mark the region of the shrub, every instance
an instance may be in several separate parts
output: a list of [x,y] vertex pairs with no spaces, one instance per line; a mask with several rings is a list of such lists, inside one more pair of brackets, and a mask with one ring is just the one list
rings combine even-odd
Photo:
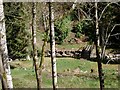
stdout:
[[68,35],[68,34],[71,30],[72,29],[71,22],[71,17],[69,16],[68,16],[64,17],[64,18],[59,20],[55,22],[55,37],[56,41],[60,44],[62,44],[64,40]]
[[80,37],[83,32],[83,22],[78,22],[73,28],[72,32],[76,33],[75,34],[76,39],[77,38],[81,38]]

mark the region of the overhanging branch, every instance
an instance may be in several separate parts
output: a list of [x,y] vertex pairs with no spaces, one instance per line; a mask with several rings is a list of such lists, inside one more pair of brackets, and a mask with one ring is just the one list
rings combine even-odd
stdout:
[[103,10],[100,15],[99,20],[100,21],[104,13],[108,6],[112,5],[110,4],[115,4],[120,7],[120,5],[118,3],[114,3],[112,2],[108,4],[107,4]]
[[103,14],[109,5],[113,3],[108,3],[110,4],[107,4],[101,13],[100,17],[99,18],[99,22]]
[[120,24],[115,24],[108,35],[107,39],[106,40],[105,45],[106,45],[108,41],[110,36],[111,36],[111,34],[115,28],[116,26],[120,26]]
[[109,35],[111,36],[115,36],[120,35],[120,33],[116,33],[116,34]]

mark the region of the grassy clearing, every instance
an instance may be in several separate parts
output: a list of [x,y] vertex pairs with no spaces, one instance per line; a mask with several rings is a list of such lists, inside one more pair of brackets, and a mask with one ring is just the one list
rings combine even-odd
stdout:
[[74,50],[83,49],[84,45],[85,47],[87,43],[83,42],[83,44],[81,41],[81,44],[71,44],[63,43],[62,45],[58,45],[57,43],[56,47],[57,49],[64,50],[64,49],[67,50]]
[[[70,58],[57,58],[57,62],[58,80],[58,86],[64,88],[98,88],[99,86],[99,80],[97,72],[97,63],[95,62],[91,62],[86,60],[82,60]],[[13,83],[15,88],[34,88],[36,87],[36,82],[34,70],[32,66],[32,61],[16,61],[11,63],[13,65],[18,65],[17,68],[12,69]],[[117,88],[118,86],[118,65],[107,65],[103,64],[103,66],[105,74],[105,87],[108,88]],[[52,84],[51,69],[50,58],[45,58],[45,68],[43,70],[43,85],[41,85],[45,88],[52,88]],[[93,73],[91,73],[91,69],[93,69]]]

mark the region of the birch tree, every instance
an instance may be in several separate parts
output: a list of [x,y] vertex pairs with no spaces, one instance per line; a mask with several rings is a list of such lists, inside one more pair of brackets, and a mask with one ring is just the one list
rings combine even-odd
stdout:
[[54,14],[53,7],[51,2],[49,2],[49,19],[50,33],[50,42],[51,56],[52,70],[52,76],[53,90],[55,90],[57,87],[57,74],[56,63],[55,50],[55,38],[54,25]]
[[95,20],[96,28],[96,38],[95,43],[96,49],[96,53],[98,66],[98,70],[100,83],[100,90],[103,90],[104,85],[104,81],[102,77],[103,77],[102,74],[103,76],[102,71],[102,66],[100,57],[99,48],[100,43],[99,40],[99,28],[98,23],[99,25],[98,18],[98,4],[99,3],[95,2],[95,18],[96,22]]
[[3,66],[2,57],[1,52],[0,55],[0,77],[2,85],[2,89],[4,90],[7,89],[7,80],[5,79],[6,77],[5,70]]
[[[101,35],[102,37],[101,39],[100,38],[100,36],[101,33],[98,32],[100,32],[99,29],[99,22],[102,22],[101,17],[102,19],[103,15],[108,7],[112,4],[117,4],[115,5],[120,6],[117,2],[113,3],[112,2],[108,3],[107,4],[103,9],[99,17],[98,16],[98,4],[99,3],[95,2],[95,16],[96,22],[95,20],[96,28],[96,38],[95,42],[96,48],[96,54],[98,62],[98,69],[99,75],[100,85],[100,89],[103,90],[104,86],[104,74],[102,70],[102,64],[101,63],[103,59],[104,61],[105,53],[105,49],[109,39],[111,35],[111,34],[115,28],[115,27],[120,25],[120,24],[115,24],[110,31],[108,30],[110,26],[111,22],[111,20],[108,24],[108,26],[106,32],[107,33],[105,33],[102,31],[101,31],[104,36],[104,33],[105,34],[104,38],[105,36],[105,39],[103,39],[103,36]],[[100,40],[101,40],[103,42],[101,47],[100,44]]]
[[[115,24],[109,32],[108,29],[106,30],[107,34],[105,35],[106,39],[105,38],[103,46],[100,46],[100,34],[102,34],[98,32],[100,32],[99,24],[104,22],[102,21],[103,17],[102,19],[103,16],[106,18],[104,15],[105,12],[109,5],[110,6],[112,3],[106,3],[108,4],[104,7],[103,8],[101,11],[101,13],[98,12],[98,10],[100,10],[99,6],[98,8],[98,2],[95,2],[95,6],[94,4],[95,8],[95,13],[96,14],[90,13],[91,15],[89,15],[92,21],[93,20],[95,23],[96,35],[95,43],[96,49],[97,62],[98,60],[97,64],[98,62],[98,69],[100,84],[100,89],[102,90],[104,86],[104,75],[102,71],[102,64],[101,63],[105,54],[105,51],[106,45],[110,36],[112,31],[113,31],[115,27],[119,25],[120,24]],[[95,22],[94,19],[92,19],[92,15],[93,16],[95,15]],[[110,26],[110,22],[109,25],[107,26]],[[114,3],[114,4],[118,4],[116,3]],[[103,25],[102,27],[104,28]],[[102,30],[101,32],[103,33]],[[99,15],[97,14],[99,13]],[[92,7],[91,8],[92,10]]]
[[41,83],[41,77],[39,71],[39,67],[37,54],[36,41],[36,3],[32,3],[32,39],[33,53],[33,63],[35,70],[36,77],[37,83],[37,89],[40,90],[41,86],[40,81]]
[[3,60],[2,64],[3,62],[3,68],[4,66],[6,76],[7,84],[7,88],[8,88],[12,89],[13,87],[12,79],[11,74],[9,62],[8,53],[7,47],[6,36],[5,22],[4,17],[3,3],[3,0],[0,0],[0,49],[2,57],[2,62]]

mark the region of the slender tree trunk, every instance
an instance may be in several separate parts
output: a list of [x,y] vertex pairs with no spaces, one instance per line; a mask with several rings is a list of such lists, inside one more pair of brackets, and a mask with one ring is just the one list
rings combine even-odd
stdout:
[[98,23],[99,25],[98,18],[98,9],[97,4],[99,3],[95,2],[95,11],[96,25],[96,38],[95,42],[96,50],[96,54],[98,62],[98,70],[99,74],[100,86],[100,90],[103,90],[104,85],[104,81],[103,77],[102,68],[101,60],[99,50],[99,43],[100,45],[99,40],[99,28]]
[[98,4],[99,3],[95,2],[95,12],[96,24],[96,30],[97,42],[97,46],[100,47],[100,37],[99,32],[99,28],[98,23],[99,25],[98,16]]
[[[39,67],[39,73],[40,77],[41,77],[39,82],[40,84],[41,85],[42,85],[42,70],[44,61],[45,51],[46,41],[44,41],[42,48],[42,53],[41,51],[42,55],[41,53],[41,59]],[[41,86],[41,87],[42,87],[43,86]]]
[[51,4],[51,2],[49,2],[49,18],[50,32],[50,44],[51,52],[51,56],[52,70],[52,76],[53,86],[53,90],[56,90],[57,86],[57,74],[56,63],[55,50],[55,39],[54,26],[54,15],[53,8]]
[[105,44],[102,48],[101,57],[102,60],[106,59],[105,58],[105,52],[106,46]]
[[5,27],[4,14],[3,6],[3,2],[4,1],[0,0],[0,49],[2,56],[3,65],[5,70],[7,82],[7,88],[12,89],[13,87],[12,79],[11,75],[10,66],[8,62],[9,61],[8,54],[7,46],[6,37],[6,31]]
[[35,68],[35,71],[37,83],[37,89],[40,90],[41,86],[40,81],[41,83],[41,77],[39,71],[39,67],[37,54],[36,41],[36,3],[32,3],[32,38],[33,52],[33,64]]
[[101,60],[103,61],[105,59],[105,55],[106,43],[105,37],[104,30],[102,30],[102,38],[101,51]]
[[104,60],[105,58],[105,50],[106,46],[105,43],[105,39],[104,28],[103,28],[101,32],[101,59]]
[[48,30],[50,29],[47,29],[47,23],[45,15],[43,13],[43,16],[44,28],[45,33],[43,46],[42,47],[41,59],[40,64],[40,68],[41,68],[44,61],[45,53],[45,47],[47,43],[48,37]]
[[7,81],[6,78],[5,80],[6,76],[5,70],[3,66],[2,57],[1,52],[0,54],[0,77],[2,85],[2,89],[5,90],[7,90]]
[[[39,68],[40,67],[41,68],[44,61],[45,53],[45,47],[47,43],[48,37],[48,33],[49,29],[47,29],[48,25],[47,24],[47,19],[45,18],[47,18],[45,14],[44,15],[44,11],[42,17],[43,15],[43,24],[45,33],[44,38],[44,42],[42,48],[41,59]],[[44,5],[46,5],[45,3]]]
[[42,84],[42,69],[44,61],[45,55],[45,47],[47,43],[48,37],[48,30],[50,29],[47,29],[47,23],[46,16],[43,12],[43,17],[44,29],[45,33],[43,46],[42,46],[41,59],[39,67],[40,67],[40,71],[41,79],[40,84]]
[[47,41],[44,41],[42,48],[41,60],[40,63],[39,67],[42,68],[43,63],[44,63],[45,51],[45,47],[47,43]]

